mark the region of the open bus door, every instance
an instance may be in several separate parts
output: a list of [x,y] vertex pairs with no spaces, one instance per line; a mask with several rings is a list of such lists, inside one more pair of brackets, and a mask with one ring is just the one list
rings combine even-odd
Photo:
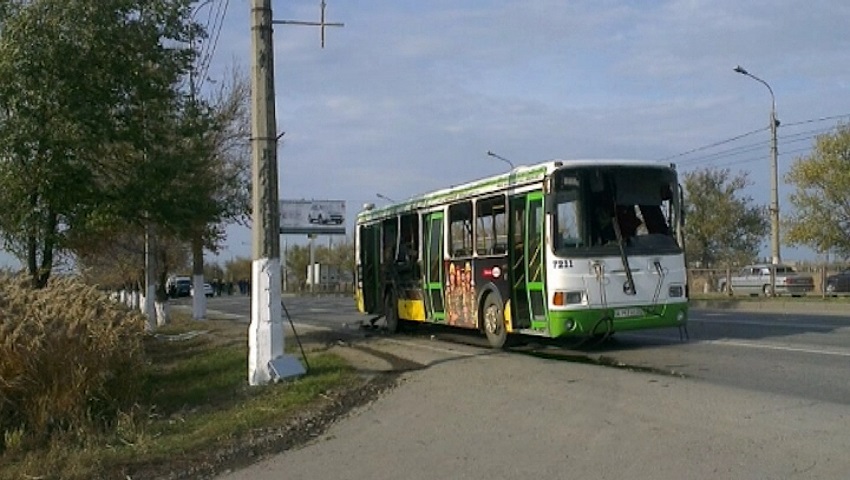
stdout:
[[543,256],[544,236],[544,216],[543,196],[542,192],[534,192],[527,195],[511,198],[511,222],[513,245],[511,251],[512,279],[512,320],[514,329],[529,328],[536,330],[548,330],[548,324],[546,310],[544,277],[545,265]]
[[435,321],[444,322],[445,318],[443,289],[444,289],[443,267],[444,247],[443,234],[444,216],[443,212],[436,212],[425,215],[425,238],[424,249],[425,281],[427,316]]
[[360,240],[359,248],[360,262],[360,279],[364,308],[365,313],[375,313],[382,304],[382,289],[380,283],[381,279],[380,270],[380,225],[376,224],[361,227],[359,232]]

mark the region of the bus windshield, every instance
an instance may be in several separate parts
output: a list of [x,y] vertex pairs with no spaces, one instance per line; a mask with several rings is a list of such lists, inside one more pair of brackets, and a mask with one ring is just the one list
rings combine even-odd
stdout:
[[674,194],[678,189],[675,170],[666,168],[621,166],[615,167],[614,166],[566,168],[554,173],[549,209],[552,214],[552,244],[556,254],[572,256],[597,255],[615,251],[619,248],[617,230],[629,254],[654,253],[681,253],[681,248],[675,237],[678,222],[678,199]]

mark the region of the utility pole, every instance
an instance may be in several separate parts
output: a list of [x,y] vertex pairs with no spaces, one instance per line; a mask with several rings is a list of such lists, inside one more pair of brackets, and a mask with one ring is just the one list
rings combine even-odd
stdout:
[[774,93],[770,85],[764,80],[752,74],[739,65],[733,69],[737,73],[744,75],[753,79],[764,85],[769,91],[771,98],[771,108],[769,121],[769,125],[771,136],[771,147],[770,151],[771,159],[771,199],[769,208],[771,223],[771,248],[772,264],[778,264],[781,262],[780,245],[779,205],[778,192],[778,161],[777,128],[780,123],[776,114],[776,102]]
[[296,358],[284,356],[284,332],[281,314],[281,270],[280,259],[277,154],[277,142],[274,87],[271,0],[251,0],[252,62],[252,248],[253,255],[251,287],[251,321],[249,329],[248,381],[250,385],[265,385],[276,377],[281,379],[303,374],[306,370]]
[[274,76],[272,31],[274,23],[283,23],[321,26],[324,45],[324,26],[343,26],[325,22],[325,0],[321,1],[321,23],[272,21],[271,0],[251,0],[252,72],[252,208],[252,248],[253,252],[251,294],[251,322],[249,329],[248,381],[250,385],[262,385],[274,380],[278,380],[305,374],[305,369],[298,359],[284,354],[284,335],[281,300],[280,217],[279,219],[277,148],[278,139],[275,111]]
[[775,98],[772,95],[772,107],[770,115],[771,143],[771,203],[770,207],[771,221],[771,244],[772,260],[773,264],[777,264],[781,263],[780,248],[780,235],[778,185],[778,159],[777,128],[779,125],[779,121],[776,116]]

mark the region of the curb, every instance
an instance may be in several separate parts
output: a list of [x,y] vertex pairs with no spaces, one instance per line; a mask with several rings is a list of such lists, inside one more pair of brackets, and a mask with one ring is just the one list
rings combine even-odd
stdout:
[[785,314],[812,314],[850,317],[850,303],[830,302],[828,298],[823,301],[809,300],[803,301],[786,300],[780,299],[746,300],[729,299],[725,300],[689,300],[690,308],[697,310],[730,310],[751,312]]

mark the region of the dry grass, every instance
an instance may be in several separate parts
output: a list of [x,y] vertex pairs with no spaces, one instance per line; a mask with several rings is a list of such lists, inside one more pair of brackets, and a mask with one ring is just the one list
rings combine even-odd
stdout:
[[225,320],[193,321],[186,315],[174,314],[172,323],[158,330],[156,335],[144,335],[143,318],[102,297],[96,290],[72,281],[59,281],[43,291],[31,291],[23,284],[8,278],[0,279],[0,438],[0,480],[28,478],[47,480],[190,478],[241,465],[260,452],[279,451],[312,439],[324,426],[356,404],[368,400],[374,388],[342,359],[323,350],[321,344],[309,353],[310,373],[285,384],[247,387],[247,324]]
[[137,397],[140,384],[139,377],[144,367],[143,318],[112,301],[96,289],[71,279],[55,279],[45,289],[33,290],[23,278],[0,277],[0,434],[0,453],[8,454],[44,446],[53,442],[82,441],[87,432],[101,430],[116,423],[120,410],[130,407]]

